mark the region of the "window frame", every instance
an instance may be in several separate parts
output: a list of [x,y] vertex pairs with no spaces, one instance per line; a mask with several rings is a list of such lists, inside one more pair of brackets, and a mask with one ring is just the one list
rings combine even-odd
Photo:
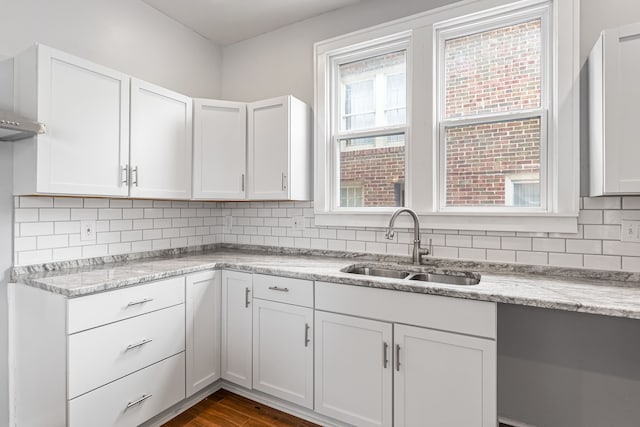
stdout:
[[[550,53],[550,11],[552,4],[548,2],[543,2],[538,5],[494,15],[490,18],[471,19],[466,22],[458,22],[452,25],[435,25],[437,44],[437,72],[435,78],[437,90],[437,99],[436,103],[438,138],[438,184],[437,188],[438,196],[437,211],[442,212],[518,212],[547,213],[552,204],[549,199],[552,193],[547,190],[554,187],[555,179],[548,172],[550,159],[548,154],[549,132],[547,116],[552,113],[553,106],[550,100],[550,93],[553,82],[553,59]],[[524,109],[446,118],[446,96],[445,45],[448,40],[472,35],[533,21],[539,18],[541,22],[541,58],[540,63],[541,83],[540,108]],[[541,206],[528,208],[509,206],[505,202],[505,206],[447,206],[446,201],[447,168],[446,163],[446,128],[508,122],[540,118],[540,176]]]
[[[579,45],[579,0],[466,0],[320,42],[314,44],[314,108],[317,116],[314,122],[315,152],[315,224],[322,226],[384,227],[388,223],[389,215],[395,208],[373,208],[339,211],[333,208],[331,193],[336,191],[331,181],[334,140],[330,137],[332,90],[328,82],[332,72],[331,57],[356,53],[405,36],[408,40],[409,50],[407,61],[407,87],[413,89],[407,93],[407,118],[405,196],[405,204],[417,212],[424,227],[432,229],[577,233],[577,220],[580,200],[579,195],[579,80],[580,76]],[[531,8],[551,2],[549,21],[552,29],[549,53],[554,59],[549,96],[550,108],[546,116],[549,139],[563,143],[552,143],[548,152],[548,172],[557,179],[549,190],[547,212],[520,211],[474,212],[440,211],[438,187],[440,179],[438,171],[439,153],[439,127],[437,123],[437,90],[435,76],[437,72],[437,39],[435,33],[437,27],[447,27],[511,13],[524,8]],[[400,225],[410,223],[400,216]]]

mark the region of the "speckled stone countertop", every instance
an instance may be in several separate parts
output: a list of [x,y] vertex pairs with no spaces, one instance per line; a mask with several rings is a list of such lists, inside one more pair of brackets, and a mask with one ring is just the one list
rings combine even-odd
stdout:
[[[247,247],[231,249],[217,247],[204,252],[172,253],[151,258],[123,256],[106,260],[79,261],[54,265],[19,267],[14,269],[12,277],[13,281],[69,297],[76,297],[138,284],[164,278],[217,268],[231,269],[256,273],[377,288],[554,309],[611,316],[640,319],[640,274],[553,268],[507,264],[491,264],[431,259],[422,268],[428,271],[447,269],[479,272],[482,277],[480,283],[472,286],[450,285],[357,275],[339,271],[348,266],[360,263],[373,263],[364,256],[338,253],[320,253],[313,251],[256,252]],[[376,264],[389,265],[407,258],[378,257]]]

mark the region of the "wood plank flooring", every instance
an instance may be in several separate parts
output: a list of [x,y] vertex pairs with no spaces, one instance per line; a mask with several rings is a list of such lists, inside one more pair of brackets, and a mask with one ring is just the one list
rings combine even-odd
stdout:
[[274,409],[221,389],[167,423],[162,427],[236,427],[240,426],[247,427],[319,427],[317,425]]

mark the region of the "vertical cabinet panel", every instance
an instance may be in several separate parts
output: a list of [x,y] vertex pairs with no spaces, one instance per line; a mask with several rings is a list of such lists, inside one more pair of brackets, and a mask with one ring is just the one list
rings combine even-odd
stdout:
[[389,323],[317,311],[315,315],[316,334],[315,363],[315,411],[353,425],[364,426],[392,426],[392,325]]
[[129,155],[129,77],[123,74],[39,44],[15,58],[15,106],[17,112],[47,124],[47,133],[15,145],[15,194],[32,194],[39,193],[114,196],[128,196],[125,170]]
[[640,106],[637,101],[640,97],[640,83],[637,78],[640,73],[640,24],[633,24],[621,28],[605,31],[592,50],[589,61],[590,141],[591,174],[590,189],[591,196],[622,194],[640,194],[640,169],[637,164],[637,160],[640,156],[640,146],[637,130],[637,120],[640,115]]
[[192,103],[191,98],[139,80],[131,79],[131,189],[130,193],[132,197],[178,199],[187,199],[191,198],[192,130]]
[[398,427],[413,426],[437,426],[496,427],[496,341],[427,329],[395,324],[394,329],[394,366],[395,370],[394,387],[394,425]]
[[220,344],[221,327],[220,323],[221,301],[221,271],[208,271],[187,276],[186,281],[186,391],[187,397],[204,388],[219,379],[221,375],[220,371],[221,367],[220,356],[221,349]]
[[241,200],[245,198],[246,178],[246,103],[241,103],[216,100],[196,99],[194,103],[194,152],[193,175],[193,198],[198,199],[210,199]]
[[254,298],[253,317],[254,326],[253,341],[253,388],[299,405],[312,409],[313,405],[313,309],[292,305],[262,300]]
[[289,97],[281,97],[249,104],[248,111],[249,118],[248,137],[249,154],[248,161],[250,173],[249,199],[288,199],[289,155]]
[[222,271],[222,319],[221,323],[222,329],[222,352],[221,361],[222,378],[229,381],[247,388],[252,388],[252,274],[229,271]]

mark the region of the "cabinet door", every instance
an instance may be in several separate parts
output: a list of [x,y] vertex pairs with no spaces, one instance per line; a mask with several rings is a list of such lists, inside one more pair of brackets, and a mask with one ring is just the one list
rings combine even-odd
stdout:
[[248,198],[260,200],[279,199],[287,199],[289,194],[288,187],[289,164],[290,154],[289,149],[290,133],[290,97],[281,97],[273,99],[248,104],[248,124],[248,174],[249,178],[248,193]]
[[432,427],[495,427],[497,418],[496,399],[496,341],[433,330],[395,324],[394,329],[394,365],[395,369],[394,390],[394,425],[400,427],[409,426]]
[[388,323],[317,311],[315,315],[316,335],[315,346],[315,411],[353,425],[364,426],[392,426],[392,325]]
[[640,141],[638,137],[637,124],[640,113],[640,84],[638,80],[640,73],[640,23],[605,32],[604,45],[604,93],[605,129],[604,178],[605,194],[629,194],[640,193],[640,170],[637,161],[640,157]]
[[187,397],[204,388],[220,378],[220,326],[221,294],[221,271],[208,271],[187,276],[186,281],[186,389]]
[[222,368],[222,378],[247,388],[251,388],[252,382],[252,274],[229,271],[222,271],[222,355],[221,360]]
[[131,196],[148,198],[187,199],[191,198],[192,130],[192,101],[188,97],[136,79],[131,80]]
[[[37,119],[47,125],[47,133],[37,137],[36,190],[40,193],[80,195],[127,196],[129,191],[125,181],[129,154],[129,77],[123,74],[44,46],[37,46],[37,53],[37,73]],[[19,67],[22,62],[16,61],[16,73],[29,74],[26,70]],[[28,148],[29,144],[18,147],[16,155],[20,165],[20,151]],[[34,155],[25,151],[24,156]],[[19,171],[17,176],[28,171]]]
[[299,405],[313,409],[313,309],[258,299],[254,299],[253,316],[254,327],[253,342],[253,388]]
[[194,125],[193,198],[198,199],[208,199],[240,200],[245,198],[246,174],[246,104],[242,103],[214,100],[196,99],[194,103]]

